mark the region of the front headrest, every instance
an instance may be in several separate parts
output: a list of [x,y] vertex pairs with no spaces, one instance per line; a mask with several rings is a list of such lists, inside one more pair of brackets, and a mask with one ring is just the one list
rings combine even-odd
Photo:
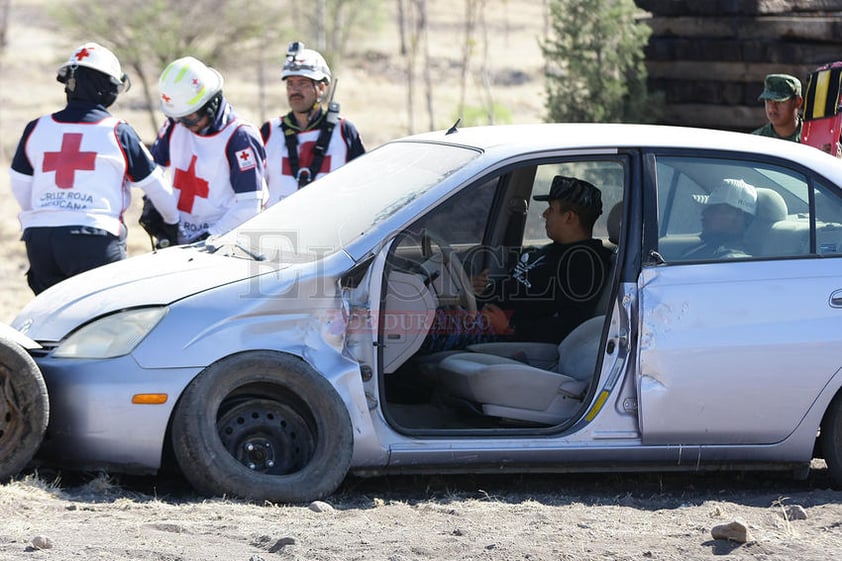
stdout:
[[623,212],[623,201],[619,201],[613,206],[608,215],[606,221],[606,227],[609,241],[616,245],[619,245]]

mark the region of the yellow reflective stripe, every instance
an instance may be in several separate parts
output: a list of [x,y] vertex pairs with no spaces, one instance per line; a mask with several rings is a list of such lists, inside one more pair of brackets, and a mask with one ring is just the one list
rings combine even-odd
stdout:
[[192,98],[188,101],[188,105],[192,105],[196,104],[201,100],[204,95],[206,91],[206,87],[202,87],[200,91],[197,94],[197,95]]
[[[196,95],[188,101],[188,105],[193,105],[199,102],[205,94],[207,90],[203,83],[201,88]],[[179,68],[178,72],[173,81],[173,83],[177,83],[182,80],[189,69],[189,65],[184,65]],[[173,69],[174,63],[170,63],[165,70],[161,78],[162,82],[166,81],[167,77],[172,69]]]
[[815,96],[813,105],[811,118],[816,119],[825,117],[825,111],[829,87],[830,73],[829,69],[818,73],[816,77],[816,81]]
[[599,412],[604,405],[609,395],[608,391],[603,390],[598,397],[590,410],[585,417],[585,420],[589,422],[593,420]]

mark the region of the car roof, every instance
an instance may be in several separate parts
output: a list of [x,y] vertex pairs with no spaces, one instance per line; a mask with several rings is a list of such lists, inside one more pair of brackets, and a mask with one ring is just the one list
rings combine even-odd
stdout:
[[438,131],[419,134],[404,138],[400,141],[425,141],[444,142],[472,147],[494,153],[506,152],[519,153],[551,149],[599,149],[644,147],[655,148],[682,148],[708,150],[730,150],[763,156],[774,155],[802,163],[838,183],[842,183],[842,162],[816,148],[789,141],[730,131],[661,125],[606,123],[545,123],[539,124],[501,125],[459,128],[454,132]]

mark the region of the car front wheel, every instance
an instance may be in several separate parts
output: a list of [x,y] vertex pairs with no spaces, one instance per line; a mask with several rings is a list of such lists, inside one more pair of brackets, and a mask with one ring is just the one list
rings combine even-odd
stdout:
[[173,413],[172,444],[179,467],[186,478],[198,491],[210,495],[231,495],[249,499],[288,503],[308,502],[329,495],[341,484],[349,469],[353,445],[351,422],[344,403],[329,382],[300,358],[272,351],[255,351],[230,356],[210,366],[194,379],[185,391]]
[[0,336],[0,481],[4,481],[15,475],[26,466],[36,453],[41,443],[48,424],[49,410],[48,394],[44,380],[36,364],[20,345]]

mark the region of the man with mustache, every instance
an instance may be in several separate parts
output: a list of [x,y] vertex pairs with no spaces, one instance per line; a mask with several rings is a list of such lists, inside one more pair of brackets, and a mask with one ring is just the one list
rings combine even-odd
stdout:
[[366,151],[356,127],[349,120],[339,117],[339,105],[325,98],[332,79],[331,72],[323,56],[313,49],[305,49],[302,42],[291,42],[281,76],[286,85],[287,97],[291,111],[283,117],[276,117],[262,124],[261,133],[266,147],[267,159],[266,171],[269,190],[269,206],[307,185],[318,177],[338,168]]

